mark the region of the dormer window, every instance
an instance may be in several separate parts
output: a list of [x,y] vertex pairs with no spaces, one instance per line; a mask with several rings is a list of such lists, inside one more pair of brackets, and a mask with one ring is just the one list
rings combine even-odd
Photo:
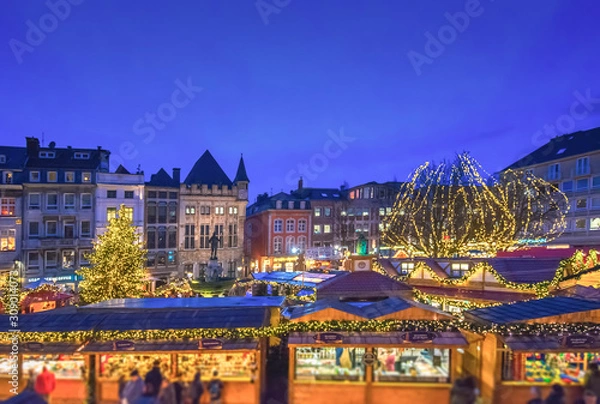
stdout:
[[278,200],[277,202],[276,200],[276,209],[281,209],[282,207],[282,201]]
[[50,159],[56,158],[55,157],[55,152],[53,151],[40,151],[39,154],[39,158]]
[[4,155],[0,155],[0,164],[5,164],[6,162],[6,156]]
[[90,153],[82,152],[75,152],[74,155],[74,159],[83,160],[88,160],[90,157]]

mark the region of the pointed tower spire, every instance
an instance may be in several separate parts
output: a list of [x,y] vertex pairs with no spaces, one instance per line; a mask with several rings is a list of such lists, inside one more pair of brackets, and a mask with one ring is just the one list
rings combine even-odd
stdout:
[[235,183],[242,182],[250,182],[249,178],[248,178],[247,174],[243,157],[242,153],[240,160],[235,178],[233,182]]

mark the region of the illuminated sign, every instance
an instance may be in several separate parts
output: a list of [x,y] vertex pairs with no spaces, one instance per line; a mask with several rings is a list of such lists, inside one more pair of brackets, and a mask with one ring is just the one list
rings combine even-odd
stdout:
[[210,339],[203,339],[200,341],[199,348],[202,349],[221,349],[223,348],[223,344],[222,340],[209,338]]
[[404,334],[402,338],[403,338],[405,342],[410,343],[420,344],[425,343],[430,343],[437,337],[437,333],[429,332],[414,331],[412,332],[408,332]]
[[133,341],[125,340],[118,340],[113,343],[113,350],[118,351],[131,351],[135,350],[135,344]]
[[330,332],[322,332],[324,333],[319,333],[317,334],[313,337],[316,343],[329,343],[327,344],[335,343],[335,344],[339,343],[343,343],[344,337],[342,334]]

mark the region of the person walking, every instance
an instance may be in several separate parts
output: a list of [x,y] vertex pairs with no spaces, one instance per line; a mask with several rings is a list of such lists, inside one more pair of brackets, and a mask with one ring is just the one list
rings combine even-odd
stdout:
[[546,404],[565,404],[564,390],[562,386],[558,384],[554,384],[549,395],[544,402]]
[[199,404],[204,391],[204,387],[201,378],[201,369],[198,368],[190,385],[190,396],[192,400],[192,404]]
[[530,390],[532,397],[531,401],[530,399],[527,404],[543,404],[542,394],[540,388],[536,386],[532,386]]
[[51,403],[51,394],[55,389],[56,385],[55,374],[48,370],[47,365],[44,365],[42,371],[36,379],[34,389],[35,387],[35,392],[39,394],[49,404]]
[[597,363],[590,363],[588,369],[584,383],[584,389],[592,392],[597,396],[595,397],[600,397],[600,371],[599,367]]
[[212,378],[208,384],[208,391],[210,395],[210,404],[222,404],[222,391],[224,386],[223,383],[218,376],[218,370],[213,370]]
[[25,389],[31,391],[35,391],[35,383],[36,379],[34,371],[34,369],[30,369],[28,372],[28,380]]
[[158,404],[176,404],[176,396],[173,384],[167,378],[163,378],[161,388],[158,397]]
[[175,393],[175,399],[177,404],[182,404],[184,403],[184,399],[185,389],[186,391],[185,383],[180,372],[179,374],[178,372],[176,380],[173,382],[173,386]]
[[139,374],[138,370],[133,370],[130,375],[130,379],[125,385],[122,392],[121,396],[121,400],[122,404],[132,404],[142,396],[144,388],[144,383]]
[[163,378],[160,369],[160,361],[156,360],[153,363],[153,368],[146,374],[144,382],[145,382],[147,392],[149,392],[153,397],[157,397],[160,391],[162,383]]

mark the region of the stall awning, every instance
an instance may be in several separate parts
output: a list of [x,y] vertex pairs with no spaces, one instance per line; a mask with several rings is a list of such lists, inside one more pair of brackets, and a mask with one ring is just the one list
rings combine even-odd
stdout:
[[[433,333],[417,332],[413,333],[407,332],[392,332],[388,333],[366,332],[327,332],[323,333],[291,333],[288,339],[288,345],[324,345],[329,343],[319,341],[330,341],[329,344],[386,346],[400,346],[404,345],[408,346],[417,345],[422,346],[429,345],[434,346],[438,345],[449,346],[466,346],[468,343],[464,336],[459,332],[441,332]],[[430,335],[423,338],[424,334],[430,334]]]
[[[26,342],[21,342],[19,345],[19,353],[23,354],[72,354],[82,349],[83,344],[79,343],[48,343]],[[12,350],[11,345],[2,344],[0,347],[0,354],[9,354]]]
[[[123,353],[130,352],[147,352],[196,351],[207,350],[216,351],[221,350],[225,351],[230,350],[254,350],[258,349],[259,341],[256,339],[246,339],[244,340],[224,340],[220,342],[218,349],[200,349],[201,345],[200,341],[166,341],[162,342],[130,341],[124,341],[128,344],[121,344],[113,342],[92,342],[86,345],[81,351],[85,353],[96,353],[119,352]],[[125,350],[121,346],[126,346]]]
[[596,351],[600,349],[600,338],[596,337],[589,337],[584,335],[580,336],[576,335],[566,336],[547,336],[510,336],[502,337],[503,342],[513,351],[530,352],[555,351],[567,352],[574,351],[586,351],[591,350]]

